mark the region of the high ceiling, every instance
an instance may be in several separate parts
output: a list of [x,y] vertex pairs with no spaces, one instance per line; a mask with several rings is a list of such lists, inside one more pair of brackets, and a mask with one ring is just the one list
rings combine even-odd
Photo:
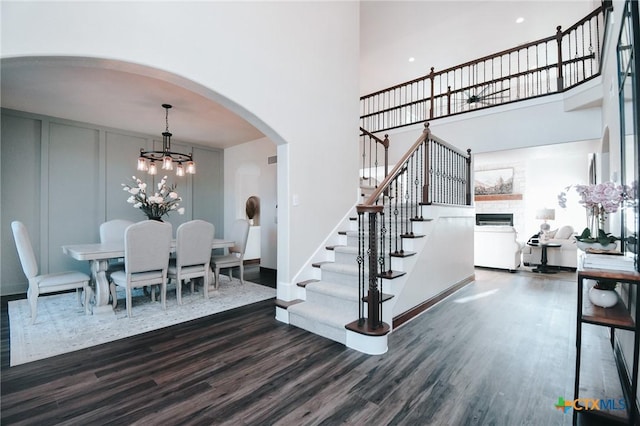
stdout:
[[[593,0],[543,1],[524,0],[498,1],[427,1],[362,1],[360,24],[361,93],[365,94],[427,74],[432,66],[437,70],[554,34],[556,26],[568,27],[595,8]],[[84,66],[77,61],[64,61],[54,58],[13,58],[2,60],[1,89],[1,107],[62,118],[147,134],[160,134],[165,128],[163,102],[174,106],[169,113],[169,129],[174,135],[174,140],[221,148],[225,148],[263,137],[260,131],[228,109],[187,89],[147,75],[135,74],[117,69],[106,69],[94,66]],[[525,18],[521,24],[514,23],[517,17]],[[410,63],[408,57],[416,58]]]

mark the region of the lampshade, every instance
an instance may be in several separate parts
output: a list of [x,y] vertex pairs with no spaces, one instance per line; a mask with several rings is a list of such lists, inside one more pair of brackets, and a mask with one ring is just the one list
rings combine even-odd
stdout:
[[555,210],[553,209],[540,209],[536,211],[536,219],[541,220],[554,220],[555,218]]

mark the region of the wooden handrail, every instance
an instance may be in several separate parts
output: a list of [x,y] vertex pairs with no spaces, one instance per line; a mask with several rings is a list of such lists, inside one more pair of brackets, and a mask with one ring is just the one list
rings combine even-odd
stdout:
[[[462,68],[474,65],[478,63],[496,58],[533,47],[542,44],[557,40],[557,34],[549,36],[511,48],[507,49],[450,67],[436,72],[432,66],[429,74],[426,74],[420,77],[367,94],[360,97],[361,100],[395,89],[415,83],[420,82],[438,75],[444,74]],[[563,37],[603,11],[603,7],[600,6],[566,30],[560,32]],[[556,27],[557,30],[562,27]]]
[[359,129],[363,134],[368,136],[373,139],[378,143],[382,144],[385,148],[389,148],[389,143],[388,134],[385,134],[385,139],[383,140],[378,137],[372,133],[361,127]]
[[402,157],[396,164],[392,170],[364,203],[363,206],[372,206],[378,198],[388,186],[390,182],[394,180],[400,173],[406,161],[429,136],[430,134],[429,123],[427,122],[421,135],[412,146]]

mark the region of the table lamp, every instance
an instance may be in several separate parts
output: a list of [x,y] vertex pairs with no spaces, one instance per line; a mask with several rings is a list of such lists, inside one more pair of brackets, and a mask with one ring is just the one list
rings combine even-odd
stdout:
[[536,215],[536,219],[545,221],[539,226],[542,233],[546,232],[550,230],[550,226],[547,222],[547,220],[555,220],[555,209],[543,209],[537,210]]

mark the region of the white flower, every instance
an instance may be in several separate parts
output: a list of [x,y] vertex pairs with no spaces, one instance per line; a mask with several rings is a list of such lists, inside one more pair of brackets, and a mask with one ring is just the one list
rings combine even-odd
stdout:
[[179,211],[180,215],[184,213],[184,208],[179,208],[179,203],[182,199],[175,190],[175,185],[167,185],[167,177],[165,176],[158,185],[158,191],[151,195],[146,192],[148,185],[137,178],[133,176],[136,185],[121,184],[124,190],[131,194],[126,201],[142,211],[149,217],[154,217],[163,216],[172,211]]
[[182,215],[184,214],[185,210],[184,208],[179,208],[178,211],[179,214]]

